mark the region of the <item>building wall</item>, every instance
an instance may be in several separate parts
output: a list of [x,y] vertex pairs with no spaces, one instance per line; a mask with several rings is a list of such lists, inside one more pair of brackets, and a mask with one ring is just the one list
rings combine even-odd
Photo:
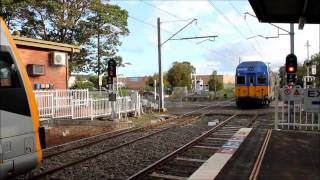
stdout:
[[235,83],[235,75],[224,75],[223,78],[223,83],[226,84],[234,85]]
[[34,84],[38,83],[45,84],[53,84],[54,89],[66,89],[67,87],[67,82],[68,76],[67,67],[65,66],[52,66],[50,65],[49,56],[49,50],[37,48],[18,46],[18,49],[23,62],[27,67],[27,64],[40,64],[45,66],[45,75],[41,76],[29,76],[31,83],[34,89]]
[[135,90],[139,90],[146,86],[146,83],[149,77],[150,76],[145,76],[143,77],[127,77],[124,79],[124,83],[125,83],[127,88],[130,89]]

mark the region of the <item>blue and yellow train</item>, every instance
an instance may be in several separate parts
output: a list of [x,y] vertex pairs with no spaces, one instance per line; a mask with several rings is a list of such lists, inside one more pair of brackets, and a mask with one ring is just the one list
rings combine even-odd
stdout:
[[274,97],[274,79],[268,67],[264,62],[258,61],[246,61],[248,62],[243,62],[238,65],[236,71],[235,79],[236,79],[235,91],[236,101],[237,106],[242,107],[247,107],[251,106],[252,107],[268,105]]

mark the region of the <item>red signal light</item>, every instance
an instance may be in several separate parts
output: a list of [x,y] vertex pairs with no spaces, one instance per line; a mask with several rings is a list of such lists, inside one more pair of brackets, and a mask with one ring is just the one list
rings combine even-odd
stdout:
[[291,67],[288,67],[288,72],[294,72],[295,68],[293,66],[289,66]]

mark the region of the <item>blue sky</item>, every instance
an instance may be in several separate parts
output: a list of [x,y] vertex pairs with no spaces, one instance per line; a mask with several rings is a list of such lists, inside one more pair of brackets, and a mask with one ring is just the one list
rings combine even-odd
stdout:
[[[121,38],[123,43],[119,49],[119,53],[123,58],[125,62],[130,62],[132,65],[120,68],[118,73],[127,76],[139,76],[152,75],[158,71],[157,36],[157,17],[161,17],[161,28],[162,42],[169,38],[170,36],[196,17],[197,20],[180,33],[176,38],[210,35],[218,35],[214,42],[208,41],[198,44],[202,40],[169,41],[162,46],[162,54],[163,68],[166,72],[171,66],[174,61],[189,61],[196,69],[196,74],[211,74],[212,70],[217,70],[219,74],[233,74],[240,58],[244,61],[260,60],[270,64],[271,68],[275,70],[284,63],[285,56],[290,52],[289,45],[289,35],[283,35],[278,38],[267,39],[259,38],[246,39],[255,35],[272,36],[277,36],[277,29],[268,24],[258,22],[256,18],[248,16],[244,19],[244,13],[247,12],[254,14],[248,2],[244,0],[211,0],[211,4],[205,0],[167,0],[163,1],[159,0],[155,1],[125,0],[112,0],[111,3],[118,5],[129,12],[129,18],[128,20],[130,33],[128,36]],[[307,56],[305,44],[308,39],[311,45],[310,50],[310,55],[319,51],[319,25],[305,25],[304,31],[298,30],[295,24],[295,51],[299,62],[303,62]],[[289,30],[289,24],[276,24],[281,27]]]

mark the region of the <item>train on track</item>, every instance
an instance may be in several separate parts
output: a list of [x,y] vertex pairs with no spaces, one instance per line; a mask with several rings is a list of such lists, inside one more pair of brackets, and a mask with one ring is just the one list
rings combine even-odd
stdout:
[[24,173],[36,167],[42,159],[42,147],[44,147],[44,129],[40,128],[39,123],[38,111],[30,82],[24,65],[21,60],[15,44],[3,19],[0,17],[0,88],[0,179],[4,179]]
[[236,79],[235,87],[235,91],[236,103],[238,107],[261,107],[269,104],[274,98],[274,92],[275,76],[265,63],[260,61],[247,61],[239,64],[236,69],[235,79]]

